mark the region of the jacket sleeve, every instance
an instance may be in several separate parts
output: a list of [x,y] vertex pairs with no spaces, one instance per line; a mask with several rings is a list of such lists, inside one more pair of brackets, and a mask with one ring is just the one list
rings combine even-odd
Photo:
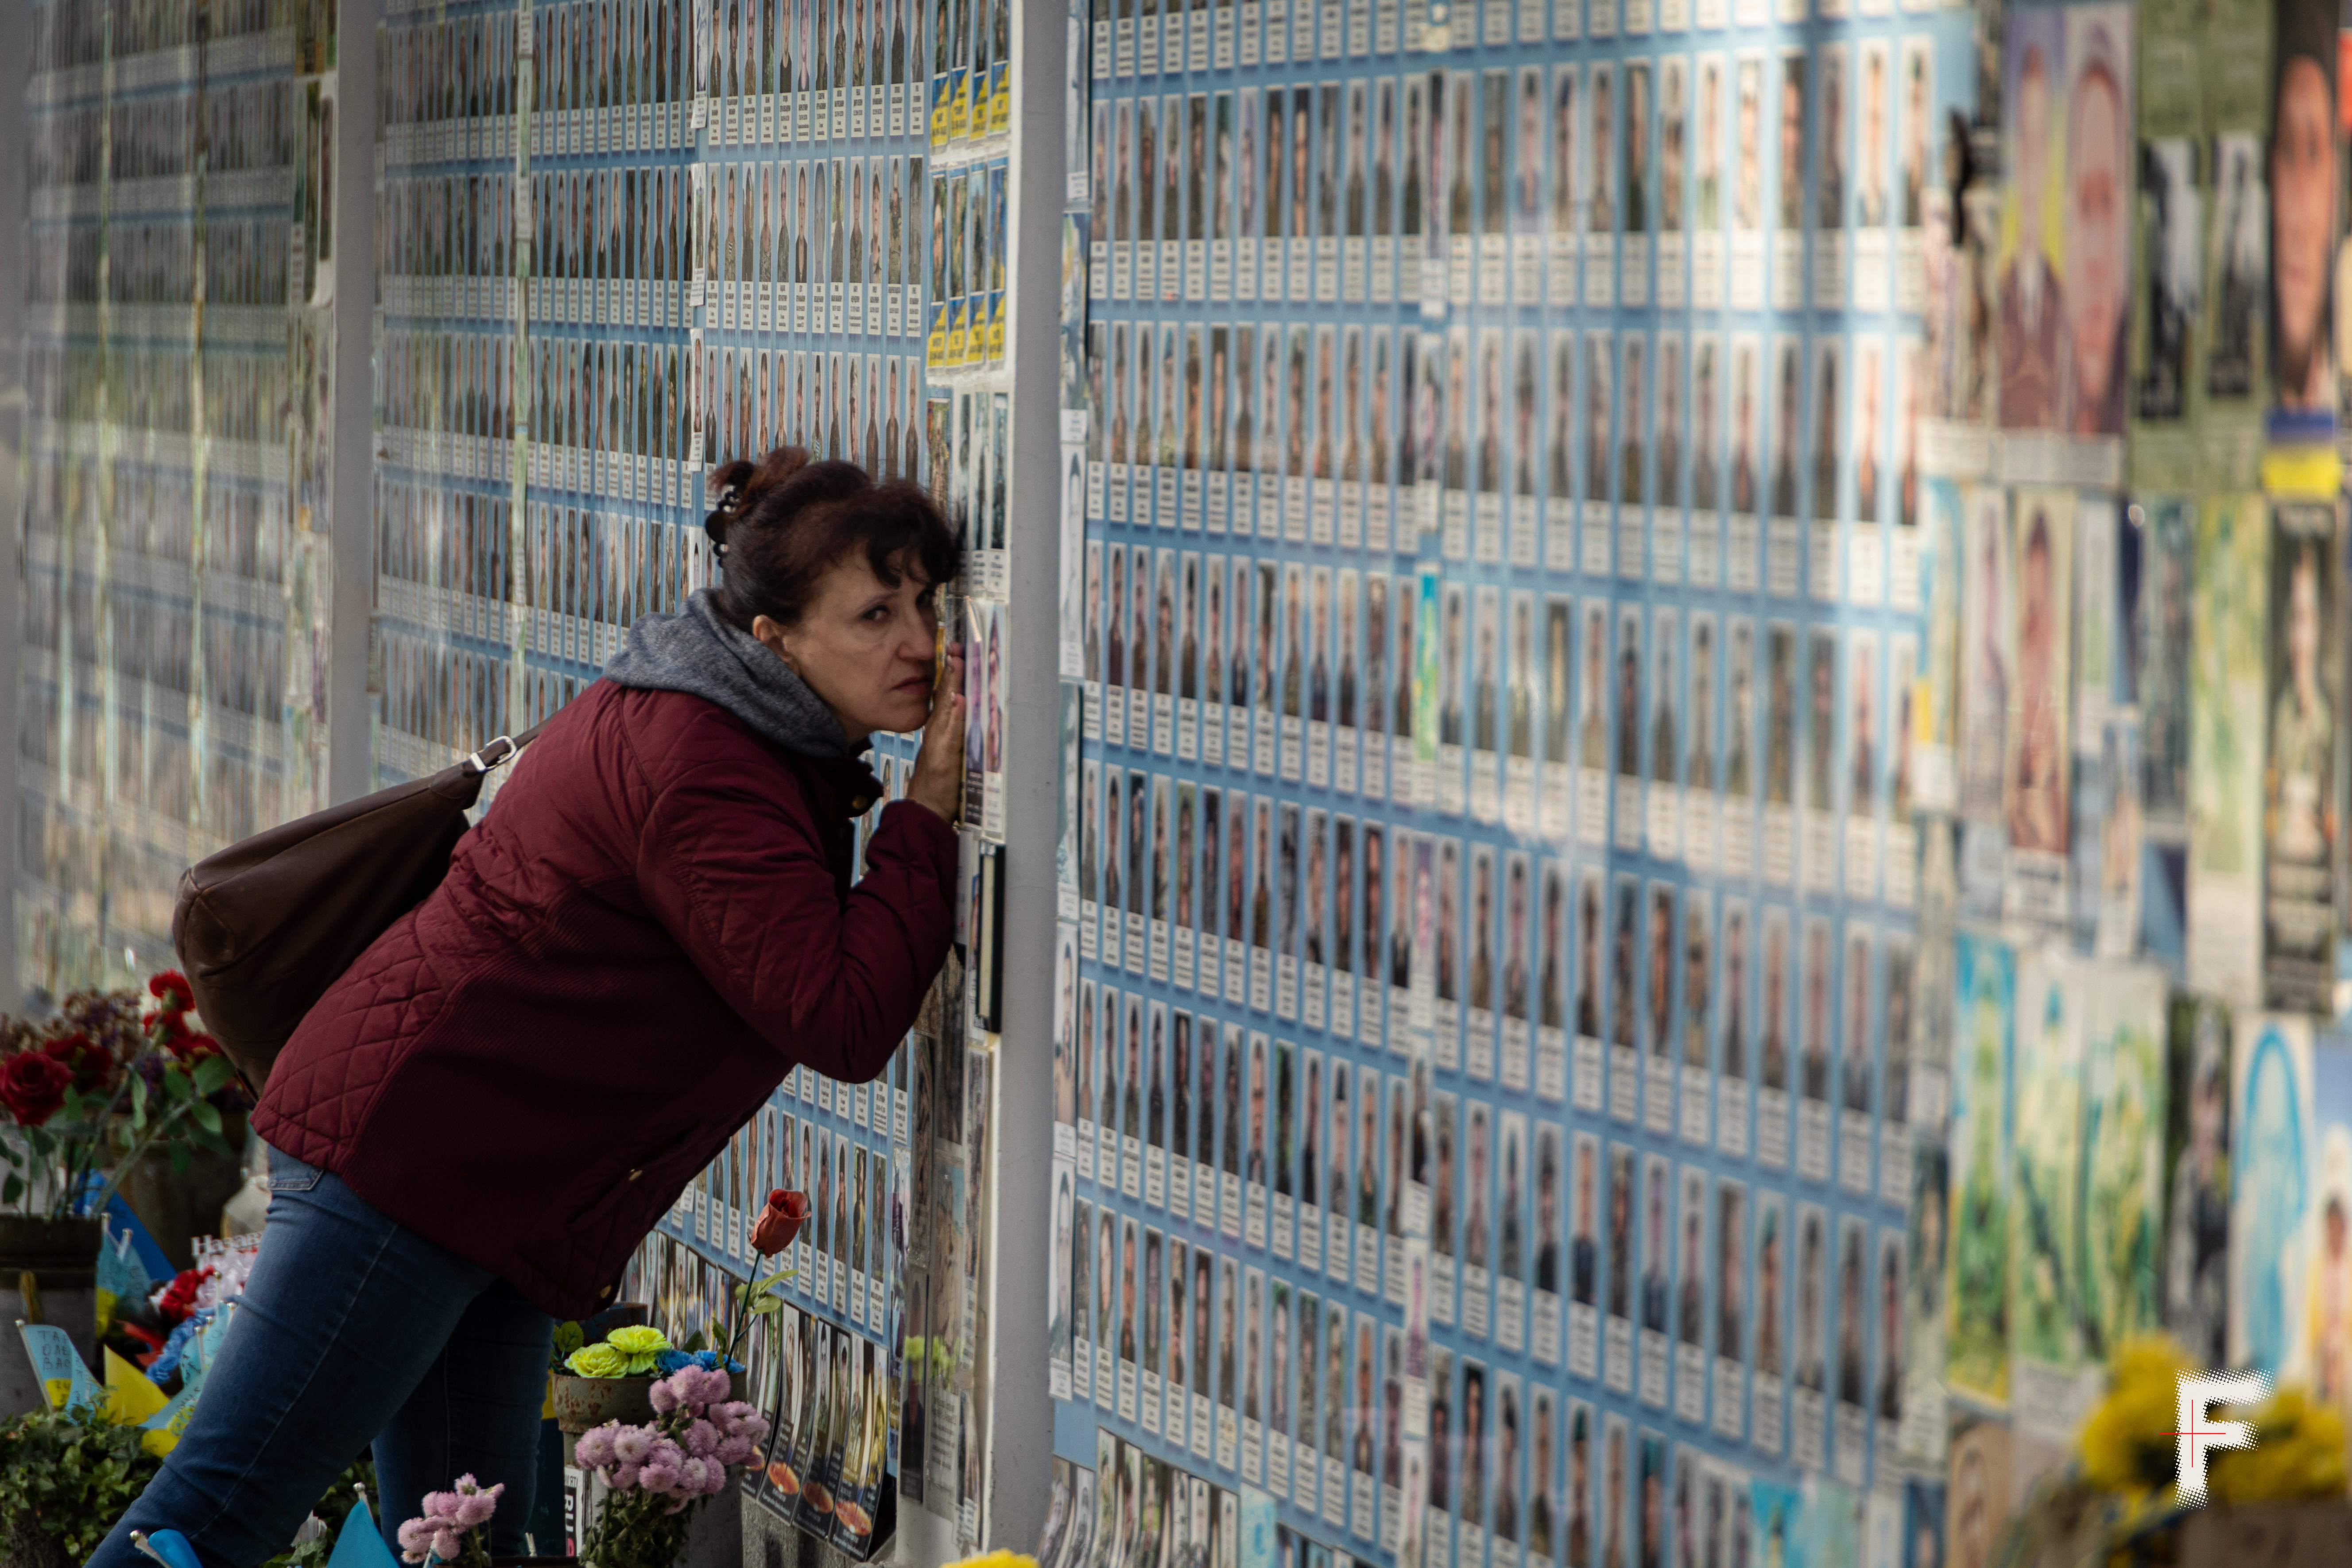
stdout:
[[678,775],[661,794],[646,822],[636,873],[647,906],[729,1004],[782,1055],[841,1081],[866,1081],[878,1075],[911,1026],[952,942],[957,858],[955,831],[929,809],[904,800],[888,805],[866,848],[867,874],[843,897],[797,783],[715,759]]

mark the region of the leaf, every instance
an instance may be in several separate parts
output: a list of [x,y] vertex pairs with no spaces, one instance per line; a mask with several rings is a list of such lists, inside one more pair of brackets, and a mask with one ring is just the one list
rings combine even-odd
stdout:
[[750,1310],[754,1316],[771,1316],[780,1310],[784,1304],[783,1298],[771,1295],[754,1304]]
[[750,1289],[755,1293],[767,1293],[793,1278],[795,1272],[794,1268],[788,1268],[771,1274],[756,1281]]
[[206,1132],[218,1136],[221,1131],[222,1119],[218,1109],[208,1101],[199,1100],[192,1105],[189,1113],[194,1121]]
[[174,1142],[168,1145],[170,1160],[174,1175],[185,1175],[190,1167],[191,1160],[189,1152],[184,1144]]
[[0,1203],[12,1205],[19,1201],[26,1189],[26,1184],[22,1177],[12,1173],[5,1179],[5,1184],[0,1184]]
[[149,1097],[149,1090],[144,1078],[133,1075],[131,1083],[131,1095],[132,1107],[131,1123],[134,1130],[144,1130]]
[[194,1085],[199,1095],[208,1098],[228,1085],[236,1078],[236,1068],[226,1056],[212,1056],[198,1063],[194,1070]]

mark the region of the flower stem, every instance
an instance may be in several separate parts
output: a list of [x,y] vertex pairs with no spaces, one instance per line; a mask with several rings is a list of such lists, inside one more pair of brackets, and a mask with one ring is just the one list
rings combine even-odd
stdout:
[[183,1102],[152,1122],[127,1153],[115,1164],[92,1207],[92,1212],[101,1214],[119,1190],[123,1176],[147,1150],[154,1146],[173,1124],[184,1117],[199,1101],[193,1099]]

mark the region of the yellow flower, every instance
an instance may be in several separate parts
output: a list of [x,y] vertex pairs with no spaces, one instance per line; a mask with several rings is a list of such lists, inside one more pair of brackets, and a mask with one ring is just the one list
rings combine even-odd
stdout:
[[2251,1419],[2257,1427],[2257,1447],[2216,1454],[2209,1473],[2212,1501],[2220,1506],[2341,1497],[2347,1489],[2346,1430],[2341,1414],[2331,1406],[2313,1402],[2301,1387],[2288,1387],[2252,1411],[2232,1412],[2235,1418]]
[[2083,1480],[2097,1490],[2137,1494],[2168,1483],[2176,1460],[2177,1378],[2194,1368],[2180,1346],[2168,1336],[2158,1334],[2126,1339],[2111,1361],[2107,1395],[2085,1420],[2077,1438]]
[[996,1551],[948,1565],[947,1568],[1038,1568],[1034,1557],[1000,1549]]

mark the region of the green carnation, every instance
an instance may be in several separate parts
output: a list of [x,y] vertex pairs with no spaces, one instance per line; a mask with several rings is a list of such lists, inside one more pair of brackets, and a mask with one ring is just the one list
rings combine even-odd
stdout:
[[573,1352],[567,1359],[565,1364],[575,1374],[588,1377],[614,1378],[629,1374],[631,1358],[612,1344],[600,1342]]
[[658,1356],[671,1348],[666,1337],[658,1330],[644,1326],[630,1326],[614,1330],[608,1336],[607,1344],[626,1359],[626,1375],[644,1375],[656,1370]]

